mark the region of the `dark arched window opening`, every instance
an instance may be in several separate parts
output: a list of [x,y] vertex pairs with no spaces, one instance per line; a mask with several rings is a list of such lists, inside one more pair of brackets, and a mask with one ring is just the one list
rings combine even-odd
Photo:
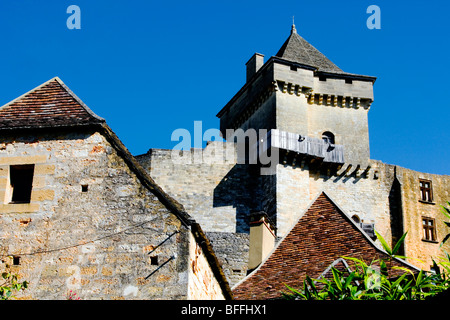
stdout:
[[362,223],[361,222],[360,219],[357,215],[353,215],[352,218],[352,220],[356,222],[358,224]]
[[335,137],[333,133],[331,132],[327,131],[322,133],[322,139],[327,143],[331,144],[335,144]]

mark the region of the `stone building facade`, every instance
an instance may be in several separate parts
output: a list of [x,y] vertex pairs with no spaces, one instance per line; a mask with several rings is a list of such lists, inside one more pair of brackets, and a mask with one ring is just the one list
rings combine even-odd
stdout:
[[[361,251],[380,252],[374,236],[376,230],[393,246],[404,232],[408,232],[403,251],[412,266],[430,271],[433,257],[438,259],[450,245],[440,246],[440,242],[448,232],[439,209],[450,199],[450,177],[418,172],[370,159],[368,114],[374,99],[373,88],[375,77],[344,72],[298,34],[293,25],[291,33],[276,55],[264,61],[264,55],[255,53],[246,64],[247,82],[219,112],[220,130],[227,141],[212,141],[204,149],[178,150],[151,149],[145,154],[133,157],[103,120],[94,113],[57,77],[0,108],[0,253],[3,264],[12,259],[12,269],[31,284],[21,297],[32,299],[64,299],[70,289],[84,299],[231,299],[234,291],[241,298],[252,289],[238,286],[243,283],[247,286],[260,276],[263,263],[257,268],[258,262],[277,260],[276,251],[296,224],[311,225],[304,217],[305,212],[318,219],[319,207],[311,203],[321,195],[334,201],[324,201],[324,206],[338,208],[339,220],[353,238],[338,233],[346,248],[352,246]],[[308,264],[293,274],[299,274],[308,270],[319,272],[339,254],[339,247],[329,255],[313,250]],[[328,226],[333,234],[340,222]],[[351,241],[366,238],[364,245]],[[320,231],[321,223],[311,227]],[[320,240],[332,246],[326,237]],[[266,298],[260,291],[255,297]],[[244,141],[238,132],[244,132]]]
[[[226,130],[256,131],[261,142],[255,152],[260,158],[267,149],[279,158],[268,175],[262,172],[269,165],[262,161],[251,163],[249,154],[239,155],[239,142],[233,136],[226,142],[210,142],[204,150],[192,149],[188,154],[204,160],[195,163],[185,156],[185,162],[174,164],[171,151],[152,149],[136,158],[161,187],[186,207],[188,212],[199,221],[211,239],[215,251],[231,284],[234,285],[248,273],[250,218],[253,212],[265,212],[276,227],[277,240],[284,237],[305,210],[320,193],[325,192],[374,239],[374,231],[378,231],[392,246],[404,232],[408,232],[404,248],[405,255],[411,258],[409,262],[425,270],[430,270],[432,263],[431,257],[438,259],[449,246],[440,247],[439,243],[448,232],[439,208],[450,199],[450,176],[427,174],[388,164],[370,158],[368,126],[368,114],[374,100],[373,87],[375,77],[344,72],[298,34],[294,25],[291,33],[276,55],[265,61],[263,54],[255,53],[246,64],[247,81],[243,86],[217,114],[223,137],[230,138]],[[252,144],[245,141],[240,141],[250,152]],[[229,251],[237,252],[233,257]],[[234,155],[230,147],[234,145]]]
[[102,119],[85,106],[59,79],[55,78],[0,108],[0,254],[3,268],[5,263],[12,264],[12,271],[30,283],[29,288],[18,296],[27,299],[65,299],[70,290],[83,299],[230,299],[230,289],[209,242],[201,228],[189,215],[179,203],[169,196],[149,177]]

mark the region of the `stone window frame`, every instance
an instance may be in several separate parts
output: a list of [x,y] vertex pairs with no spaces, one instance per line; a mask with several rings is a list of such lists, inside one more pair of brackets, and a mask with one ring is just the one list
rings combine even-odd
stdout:
[[[428,179],[419,179],[419,202],[431,204],[434,204],[433,199],[433,194],[432,181]],[[428,184],[428,186],[425,185]]]
[[436,226],[435,219],[430,217],[424,216],[422,216],[422,241],[433,243],[438,243],[437,238],[437,231]]
[[[49,155],[45,154],[37,154],[39,155],[4,156],[0,157],[0,215],[8,214],[34,213],[39,211],[43,202],[49,200],[53,200],[55,195],[55,191],[47,185],[47,178],[54,175],[56,167],[54,164],[48,162]],[[21,165],[34,165],[33,180],[31,194],[31,198],[29,203],[11,203],[10,174],[10,170],[11,166],[18,166]]]

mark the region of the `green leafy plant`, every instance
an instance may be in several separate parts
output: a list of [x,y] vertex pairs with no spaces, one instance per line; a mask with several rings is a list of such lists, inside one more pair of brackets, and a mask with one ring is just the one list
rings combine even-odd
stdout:
[[24,290],[29,286],[27,281],[20,282],[17,275],[12,273],[10,265],[6,263],[5,269],[0,278],[4,281],[0,285],[0,300],[6,300],[14,298],[14,294],[22,290]]
[[[445,207],[441,205],[441,211],[449,220],[450,218],[450,208]],[[448,233],[444,238],[442,242],[441,243],[441,247],[450,237],[450,233]],[[447,227],[450,227],[450,222],[443,221]],[[449,205],[450,207],[450,202],[447,201],[447,205]]]
[[[341,257],[347,261],[353,264],[353,269],[342,271],[334,267],[331,268],[332,277],[328,278],[322,277],[318,279],[313,279],[307,276],[303,283],[303,289],[296,289],[286,285],[288,292],[283,292],[282,296],[286,299],[305,300],[423,300],[436,295],[448,289],[450,285],[450,257],[447,253],[447,260],[440,263],[445,272],[440,272],[437,264],[433,259],[437,272],[428,274],[422,270],[416,273],[404,267],[391,266],[392,259],[402,257],[396,254],[405,238],[406,233],[402,236],[392,250],[380,234],[375,233],[390,258],[374,260],[369,264],[359,259],[352,257]],[[399,270],[404,272],[399,276],[390,276],[392,270]]]

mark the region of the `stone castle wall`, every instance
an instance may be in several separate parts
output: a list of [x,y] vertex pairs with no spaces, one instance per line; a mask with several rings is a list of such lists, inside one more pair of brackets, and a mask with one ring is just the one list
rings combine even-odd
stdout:
[[211,243],[222,266],[224,272],[231,287],[238,283],[240,281],[247,275],[249,256],[249,233],[212,232],[207,232],[207,236]]
[[149,173],[152,178],[170,195],[184,205],[185,208],[203,228],[207,232],[248,232],[247,215],[259,205],[255,195],[258,190],[255,186],[259,183],[259,176],[253,174],[247,165],[237,164],[236,150],[233,143],[211,142],[203,149],[193,149],[189,152],[184,152],[183,158],[179,159],[174,157],[171,150],[164,150],[152,149],[146,154],[135,157]]
[[383,230],[390,235],[389,212],[389,203],[388,199],[393,178],[393,167],[387,166],[380,162],[371,161],[373,172],[366,176],[358,175],[354,172],[332,175],[323,174],[318,170],[310,170],[307,166],[303,167],[279,164],[277,170],[277,185],[276,189],[277,207],[277,224],[279,237],[285,235],[311,202],[324,190],[350,217],[357,216],[361,223],[374,223],[376,229]]
[[[405,231],[409,231],[405,248],[406,255],[430,261],[427,255],[440,255],[439,245],[422,241],[421,232],[421,215],[440,219],[439,204],[445,204],[449,191],[448,176],[428,175],[373,160],[369,160],[370,169],[367,175],[360,170],[338,171],[337,175],[330,175],[313,167],[294,165],[287,163],[278,164],[274,175],[261,176],[248,165],[238,165],[234,163],[235,158],[229,157],[229,161],[211,165],[209,160],[202,164],[185,163],[176,165],[171,162],[169,151],[153,150],[152,153],[138,157],[147,168],[157,183],[177,200],[184,204],[190,214],[200,221],[205,230],[213,235],[212,243],[231,283],[235,283],[246,270],[248,255],[237,246],[226,247],[219,238],[232,237],[233,232],[248,236],[248,215],[252,212],[262,210],[268,213],[276,223],[278,237],[283,237],[301,216],[314,198],[324,190],[345,213],[363,223],[374,225],[374,229],[381,234],[391,246]],[[433,180],[436,204],[424,204],[418,200],[418,178]],[[222,142],[211,142],[204,151],[204,160],[210,159],[211,148],[219,153],[226,149]],[[445,226],[443,222],[438,228],[438,236],[441,240],[445,235]],[[236,256],[239,262],[230,260],[230,249],[235,252],[240,252]],[[432,264],[428,263],[416,265],[427,269]]]
[[[450,222],[441,211],[441,206],[449,207],[446,201],[450,201],[450,176],[424,173],[400,167],[397,167],[397,174],[399,182],[401,186],[401,203],[403,211],[403,226],[404,232],[408,232],[405,243],[405,247],[406,255],[415,259],[410,259],[411,263],[428,271],[433,263],[431,257],[438,261],[445,256],[444,252],[450,252],[450,243],[448,242],[441,247],[440,243],[446,235],[450,233],[450,229],[444,224],[444,221]],[[423,217],[435,219],[437,241],[428,241],[424,240],[422,220]],[[421,197],[419,183],[419,179],[423,179],[431,181],[433,198],[432,202],[427,202],[421,201]]]
[[[171,150],[164,150],[152,149],[146,154],[135,157],[149,173],[154,180],[159,185],[170,195],[182,204],[190,215],[200,224],[207,234],[230,285],[237,283],[246,275],[248,265],[249,233],[248,217],[251,212],[259,211],[262,206],[275,206],[274,201],[270,201],[272,194],[271,189],[275,184],[274,176],[260,176],[252,170],[251,166],[237,163],[237,155],[234,143],[211,142],[202,150],[191,149],[191,152],[184,152],[182,159],[175,158]],[[262,181],[273,181],[270,183],[261,183]],[[258,187],[262,184],[263,188]]]
[[[357,216],[358,220],[363,223],[374,224],[374,228],[387,242],[391,247],[404,232],[408,232],[405,244],[405,255],[409,257],[408,261],[420,268],[429,270],[432,265],[431,257],[444,257],[444,250],[449,250],[449,243],[442,248],[438,245],[450,231],[443,222],[446,218],[440,211],[440,205],[445,205],[450,193],[450,176],[427,174],[383,163],[372,159],[370,163],[371,169],[368,176],[358,176],[353,173],[333,176],[328,176],[315,171],[279,164],[277,170],[277,184],[276,188],[278,237],[285,235],[315,197],[323,191],[327,193],[345,213],[351,217]],[[427,217],[435,219],[437,232],[437,238],[436,242],[423,241],[423,234],[422,217]],[[419,179],[432,180],[434,202],[430,203],[420,201]],[[395,178],[399,184],[399,190],[395,190]]]

